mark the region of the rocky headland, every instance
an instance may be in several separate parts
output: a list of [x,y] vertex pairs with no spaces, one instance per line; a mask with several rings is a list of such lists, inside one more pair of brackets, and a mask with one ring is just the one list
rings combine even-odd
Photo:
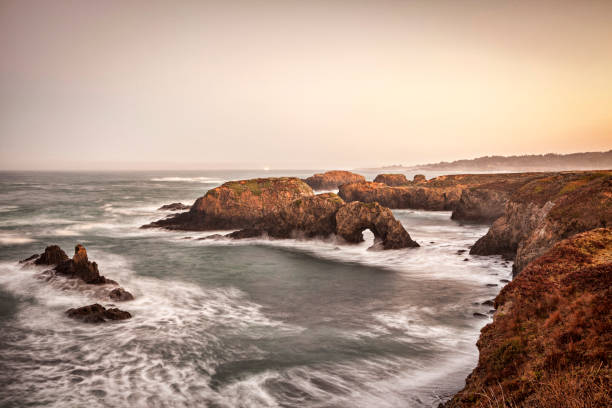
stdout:
[[357,182],[358,183],[366,181],[364,176],[347,171],[333,170],[335,171],[328,171],[324,173],[318,173],[304,180],[313,190],[333,190],[337,189],[344,184]]
[[316,237],[325,238],[334,235],[350,243],[358,243],[363,241],[363,231],[369,229],[373,232],[375,239],[375,246],[384,249],[397,249],[409,247],[418,247],[417,243],[411,239],[409,234],[395,218],[390,210],[377,203],[364,203],[358,202],[346,203],[337,195],[333,193],[325,193],[314,196],[298,199],[283,208],[275,214],[265,217],[262,221],[251,227],[227,235],[235,239],[255,237],[265,235],[274,238],[295,238],[299,237],[312,238]]
[[308,185],[296,178],[269,178],[263,179],[233,181],[211,190],[197,200],[190,210],[143,226],[143,228],[158,227],[179,230],[194,231],[239,229],[227,236],[236,239],[254,237],[264,235],[274,238],[316,237],[325,238],[333,234],[350,243],[355,243],[363,241],[362,231],[369,228],[374,234],[377,245],[384,249],[395,249],[418,246],[395,218],[390,210],[377,203],[346,203],[337,195],[333,193],[314,194]]
[[[495,300],[494,321],[483,328],[477,345],[480,352],[478,365],[466,381],[466,387],[446,404],[446,408],[469,407],[612,407],[612,397],[610,391],[612,348],[612,229],[600,228],[578,234],[557,243],[527,265],[515,279],[504,287]],[[586,198],[580,194],[575,199]]]
[[578,233],[600,227],[612,226],[612,171],[595,171],[593,172],[566,172],[550,174],[530,180],[510,194],[504,208],[502,216],[495,221],[486,235],[477,241],[469,252],[474,255],[489,255],[498,254],[514,257],[514,273],[518,273],[531,261],[541,255],[559,241]]

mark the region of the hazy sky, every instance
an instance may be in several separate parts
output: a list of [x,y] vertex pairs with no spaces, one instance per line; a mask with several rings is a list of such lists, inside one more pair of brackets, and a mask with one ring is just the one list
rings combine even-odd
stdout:
[[55,1],[0,0],[0,169],[79,169],[272,167],[277,168],[346,168],[400,163],[409,164],[474,157],[482,155],[609,150],[612,146],[612,1],[380,1],[126,1]]

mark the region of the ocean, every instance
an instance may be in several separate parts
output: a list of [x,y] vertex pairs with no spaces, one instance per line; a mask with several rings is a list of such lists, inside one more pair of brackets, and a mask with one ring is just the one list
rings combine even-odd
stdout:
[[[383,251],[368,250],[374,236],[367,230],[364,244],[346,245],[333,240],[197,240],[214,232],[180,232],[138,228],[169,213],[156,210],[160,205],[178,201],[188,204],[225,181],[256,177],[313,175],[314,171],[235,171],[81,172],[0,172],[0,406],[106,407],[434,407],[460,389],[479,358],[476,343],[481,328],[491,320],[473,315],[491,310],[481,302],[494,298],[511,274],[511,266],[499,257],[476,257],[463,252],[488,230],[486,225],[461,224],[450,219],[450,212],[393,210],[420,248]],[[86,246],[90,260],[98,262],[100,272],[134,294],[136,300],[117,305],[134,316],[129,320],[92,326],[65,317],[66,309],[94,303],[109,304],[97,297],[95,290],[36,279],[42,269],[23,268],[16,262],[57,243],[71,256],[77,242]],[[376,174],[362,173],[371,180]]]

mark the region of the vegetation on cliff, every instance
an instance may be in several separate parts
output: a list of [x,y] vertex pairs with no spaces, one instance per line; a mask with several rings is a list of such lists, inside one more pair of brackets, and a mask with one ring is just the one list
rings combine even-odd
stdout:
[[328,171],[324,173],[319,173],[305,179],[306,183],[315,190],[334,190],[343,184],[359,182],[365,182],[365,177],[361,175],[347,171],[336,170],[332,171]]
[[445,406],[450,407],[612,407],[610,391],[612,372],[610,365],[612,357],[612,229],[601,228],[579,234],[558,243],[544,255],[531,263],[510,283],[504,288],[495,300],[496,311],[493,322],[483,329],[478,344],[480,354],[478,366],[467,379],[465,388]]

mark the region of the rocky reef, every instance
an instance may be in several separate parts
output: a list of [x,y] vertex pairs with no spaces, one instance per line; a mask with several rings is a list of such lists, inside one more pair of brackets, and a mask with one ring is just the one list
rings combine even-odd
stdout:
[[364,176],[347,171],[333,170],[335,171],[328,171],[324,173],[319,173],[305,179],[305,181],[313,190],[334,190],[344,184],[357,182],[358,183],[366,181]]
[[260,221],[265,217],[276,213],[283,207],[297,199],[314,195],[312,189],[300,179],[288,177],[280,178],[262,178],[227,182],[220,186],[210,190],[202,197],[198,198],[188,212],[182,212],[144,226],[142,228],[150,228],[159,227],[168,229],[198,231],[247,228]]
[[189,210],[191,207],[182,203],[178,202],[174,203],[172,203],[164,205],[157,209],[160,211],[180,211]]
[[[47,281],[57,281],[58,275],[64,278],[78,280],[87,286],[92,285],[99,287],[98,294],[105,298],[118,302],[133,300],[133,294],[118,286],[117,282],[100,275],[97,263],[89,261],[86,249],[82,244],[76,244],[74,256],[70,259],[58,245],[47,246],[42,254],[36,254],[20,262],[25,268],[31,265],[42,266],[49,266],[53,268],[43,271],[41,275]],[[129,313],[115,308],[107,309],[98,304],[72,309],[66,312],[69,317],[92,323],[103,322],[107,320],[120,320],[132,317]]]
[[94,304],[77,308],[71,308],[65,312],[68,317],[88,323],[102,323],[108,320],[124,320],[132,317],[130,313],[116,308],[106,308],[101,305],[96,303]]
[[515,256],[514,269],[515,274],[519,273],[529,262],[541,255],[559,241],[577,233],[600,227],[612,226],[612,171],[599,171],[597,172],[570,172],[554,173],[528,181],[510,195],[502,216],[495,221],[486,235],[477,241],[469,252],[474,255],[484,255],[501,254],[509,256]]
[[[480,354],[478,365],[467,379],[465,388],[446,404],[446,408],[470,407],[612,407],[612,397],[610,393],[612,336],[612,229],[600,228],[578,234],[557,243],[538,258],[529,263],[519,275],[501,291],[495,300],[496,311],[492,323],[483,328],[478,344]],[[573,186],[588,182],[575,180]]]
[[227,236],[236,239],[254,237],[264,235],[274,238],[318,237],[325,238],[333,234],[351,243],[363,242],[363,231],[369,229],[373,232],[375,239],[375,245],[379,245],[383,249],[395,249],[419,246],[410,237],[399,221],[397,221],[390,210],[376,203],[365,203],[355,202],[346,204],[338,195],[332,193],[325,193],[314,196],[296,200],[284,207],[273,216],[268,216],[255,226],[232,233]]

